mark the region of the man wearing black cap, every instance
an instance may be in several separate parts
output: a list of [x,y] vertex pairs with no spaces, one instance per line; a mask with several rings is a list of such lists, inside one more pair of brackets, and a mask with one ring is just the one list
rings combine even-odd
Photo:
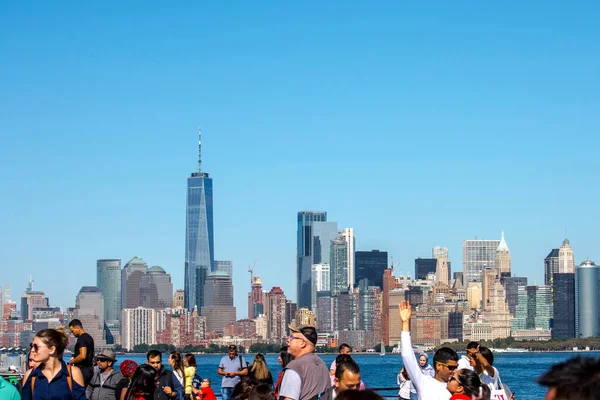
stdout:
[[240,382],[240,376],[244,376],[247,375],[248,371],[246,360],[242,356],[237,354],[237,347],[231,344],[228,348],[228,355],[223,357],[220,362],[218,369],[218,374],[223,376],[221,386],[222,400],[230,400],[233,389],[238,382]]
[[290,325],[291,335],[287,338],[288,350],[294,358],[286,367],[279,394],[280,398],[287,400],[308,400],[316,396],[325,392],[331,385],[328,368],[322,360],[314,353],[317,340],[317,333],[315,328],[311,326],[294,327]]
[[99,371],[95,373],[86,389],[86,398],[89,400],[116,400],[116,386],[122,378],[122,373],[112,368],[116,360],[114,351],[105,350],[96,356],[97,364],[98,362]]

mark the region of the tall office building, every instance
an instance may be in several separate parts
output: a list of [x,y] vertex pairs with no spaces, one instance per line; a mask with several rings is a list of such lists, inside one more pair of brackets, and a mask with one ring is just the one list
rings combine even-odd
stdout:
[[104,319],[107,324],[118,324],[121,313],[121,259],[99,259],[97,262],[97,286],[104,298]]
[[80,320],[86,332],[94,339],[94,343],[96,347],[100,347],[106,344],[105,338],[104,321],[104,299],[102,294],[97,287],[83,286],[76,297],[76,305],[73,317]]
[[521,330],[549,330],[552,325],[553,308],[552,301],[552,294],[550,286],[541,285],[543,286],[532,285],[534,286],[518,286],[518,301],[516,315],[512,322],[511,331]]
[[330,259],[330,289],[332,296],[336,296],[343,291],[348,291],[349,286],[347,281],[348,277],[348,264],[347,266],[348,259],[347,255],[348,251],[348,243],[340,236],[332,241]]
[[124,308],[121,313],[121,333],[122,345],[124,349],[132,350],[134,346],[141,344],[153,345],[156,344],[156,334],[158,330],[157,317],[157,312],[153,309],[139,307],[130,309]]
[[504,236],[504,231],[501,235],[501,240],[496,251],[495,267],[498,279],[502,276],[510,276],[511,272],[511,256],[510,251],[505,241]]
[[552,279],[555,273],[559,273],[559,263],[558,261],[559,249],[552,249],[548,256],[544,260],[544,284],[552,287]]
[[487,267],[495,267],[496,263],[496,252],[500,244],[500,240],[467,240],[463,241],[463,284],[466,285],[470,282],[481,282],[482,278],[482,270]]
[[140,290],[141,306],[145,308],[151,308],[155,309],[168,308],[172,307],[173,293],[173,286],[170,275],[160,266],[152,266],[146,273],[142,275],[140,282]]
[[449,258],[449,253],[448,248],[444,247],[436,246],[432,248],[432,258]]
[[575,273],[575,267],[574,254],[572,249],[570,245],[570,241],[566,238],[565,238],[562,245],[559,249],[558,257],[558,261],[559,273]]
[[206,323],[207,331],[212,332],[223,333],[223,328],[227,325],[236,322],[236,309],[233,305],[233,288],[230,276],[225,272],[214,272],[208,274],[204,287],[204,298],[203,305],[201,309],[201,315],[206,316]]
[[515,316],[517,311],[518,297],[518,287],[521,286],[525,287],[528,284],[527,277],[501,277],[500,281],[504,286],[506,294],[506,300],[510,314]]
[[600,309],[600,286],[600,269],[592,260],[586,260],[575,269],[575,284],[576,316],[576,337],[580,338],[600,336],[600,327],[599,323]]
[[[286,297],[283,291],[280,287],[273,287],[267,297],[268,301],[267,314],[269,335],[271,339],[282,339],[287,337],[287,326],[286,322],[287,316],[287,302]],[[295,309],[294,311],[294,317],[295,315]]]
[[185,294],[184,290],[179,289],[175,291],[173,298],[173,303],[172,308],[175,309],[184,308],[185,304],[184,300],[185,298]]
[[311,307],[311,273],[312,265],[317,263],[314,258],[313,229],[314,222],[327,222],[327,212],[300,211],[297,215],[297,305],[300,307]]
[[142,276],[147,272],[148,266],[144,260],[136,256],[127,262],[121,273],[121,308],[135,308],[141,306],[141,298],[140,287]]
[[415,274],[414,279],[418,280],[422,280],[427,279],[427,274],[436,274],[437,263],[437,259],[433,258],[429,259],[425,258],[420,258],[415,259]]
[[341,234],[343,238],[346,242],[348,246],[348,260],[347,264],[348,266],[348,284],[350,288],[355,288],[355,243],[354,228],[343,228]]
[[330,264],[330,249],[331,241],[335,239],[338,235],[337,230],[337,222],[317,222],[313,222],[312,228],[313,262],[315,264]]
[[555,273],[552,280],[553,284],[553,318],[552,339],[571,339],[575,337],[575,315],[576,311],[575,306],[575,273]]
[[[21,299],[21,317],[23,321],[29,320],[33,320],[33,311],[34,307],[49,307],[49,302],[43,291],[35,291],[33,288],[33,280],[30,279],[28,287],[23,293]],[[5,315],[10,315],[10,312],[6,312]],[[8,295],[10,297],[10,290]]]
[[199,143],[198,171],[191,174],[187,181],[186,212],[185,272],[185,303],[188,310],[192,312],[195,306],[202,307],[204,296],[203,290],[207,274],[214,271],[214,247],[213,224],[213,185],[208,173],[202,171],[201,158],[201,131],[199,131]]
[[358,285],[362,279],[366,279],[368,282],[368,286],[376,286],[383,289],[383,277],[385,269],[388,267],[388,254],[386,251],[373,250],[369,251],[357,251],[355,254],[355,281]]
[[317,307],[317,292],[330,290],[330,264],[315,264],[312,266],[311,289],[311,299],[312,309],[315,315],[318,316]]
[[258,318],[258,317],[266,312],[267,292],[262,290],[262,280],[259,276],[252,274],[251,277],[251,290],[248,294],[248,317],[252,319]]
[[228,274],[233,281],[233,262],[231,261],[221,261],[215,260],[214,263],[214,272],[224,272]]

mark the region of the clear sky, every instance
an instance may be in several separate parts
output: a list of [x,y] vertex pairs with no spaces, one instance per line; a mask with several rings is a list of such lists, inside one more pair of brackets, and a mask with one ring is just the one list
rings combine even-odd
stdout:
[[234,261],[235,304],[240,318],[247,314],[248,266],[258,257],[256,271],[268,289],[277,284],[295,301],[296,214],[300,210],[324,210],[338,226],[355,228],[357,250],[385,249],[400,263],[398,273],[414,272],[414,258],[430,256],[433,245],[449,247],[454,272],[462,269],[462,241],[470,238],[499,239],[503,229],[512,254],[513,273],[543,284],[543,258],[568,235],[578,264],[587,257],[600,262],[599,230],[600,12],[599,2],[433,2],[417,6],[388,1],[361,5],[345,1],[283,3],[265,2],[179,2],[175,5],[155,2],[104,2],[92,5],[75,2],[4,3],[0,16],[0,222],[0,285],[11,284],[14,300],[25,290],[30,273],[54,305],[73,306],[80,286],[96,284],[96,259],[141,257],[151,265],[160,265],[172,275],[175,288],[183,288],[186,177],[197,168],[197,127],[203,128],[203,168],[214,180],[215,259]]

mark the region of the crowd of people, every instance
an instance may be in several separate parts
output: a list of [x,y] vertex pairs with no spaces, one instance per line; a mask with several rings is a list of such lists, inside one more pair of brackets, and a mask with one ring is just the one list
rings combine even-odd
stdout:
[[[134,360],[124,360],[115,368],[116,356],[110,349],[95,354],[93,339],[84,330],[80,320],[73,320],[69,325],[70,332],[77,338],[72,359],[66,362],[63,358],[69,339],[65,330],[45,329],[36,334],[31,344],[27,370],[18,386],[14,386],[0,378],[0,400],[15,400],[217,400],[211,380],[201,377],[194,355],[172,351],[168,357],[169,369],[162,364],[163,353],[154,349],[147,352],[145,364],[139,365]],[[236,345],[229,345],[227,354],[220,361],[216,372],[221,376],[220,394],[223,400],[382,400],[381,396],[365,388],[358,363],[352,358],[350,345],[344,344],[339,345],[339,354],[329,368],[315,353],[317,333],[313,326],[289,327],[291,333],[278,357],[281,368],[275,380],[262,354],[256,354],[251,365],[237,350]],[[433,365],[429,364],[428,354],[422,353],[415,357],[410,335],[411,306],[407,300],[400,304],[402,368],[398,374],[398,400],[515,400],[514,395],[501,378],[498,370],[494,365],[494,354],[490,349],[472,341],[466,346],[465,353],[460,359],[455,351],[446,347],[438,348],[433,357]],[[538,382],[548,388],[545,400],[587,400],[600,399],[600,361],[589,357],[578,357],[552,367]]]

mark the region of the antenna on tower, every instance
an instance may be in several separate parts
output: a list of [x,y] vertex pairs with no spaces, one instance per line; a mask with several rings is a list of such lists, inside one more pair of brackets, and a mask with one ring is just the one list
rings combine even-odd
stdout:
[[201,140],[202,136],[201,129],[199,126],[198,135],[198,171],[199,173],[203,172],[201,170]]

